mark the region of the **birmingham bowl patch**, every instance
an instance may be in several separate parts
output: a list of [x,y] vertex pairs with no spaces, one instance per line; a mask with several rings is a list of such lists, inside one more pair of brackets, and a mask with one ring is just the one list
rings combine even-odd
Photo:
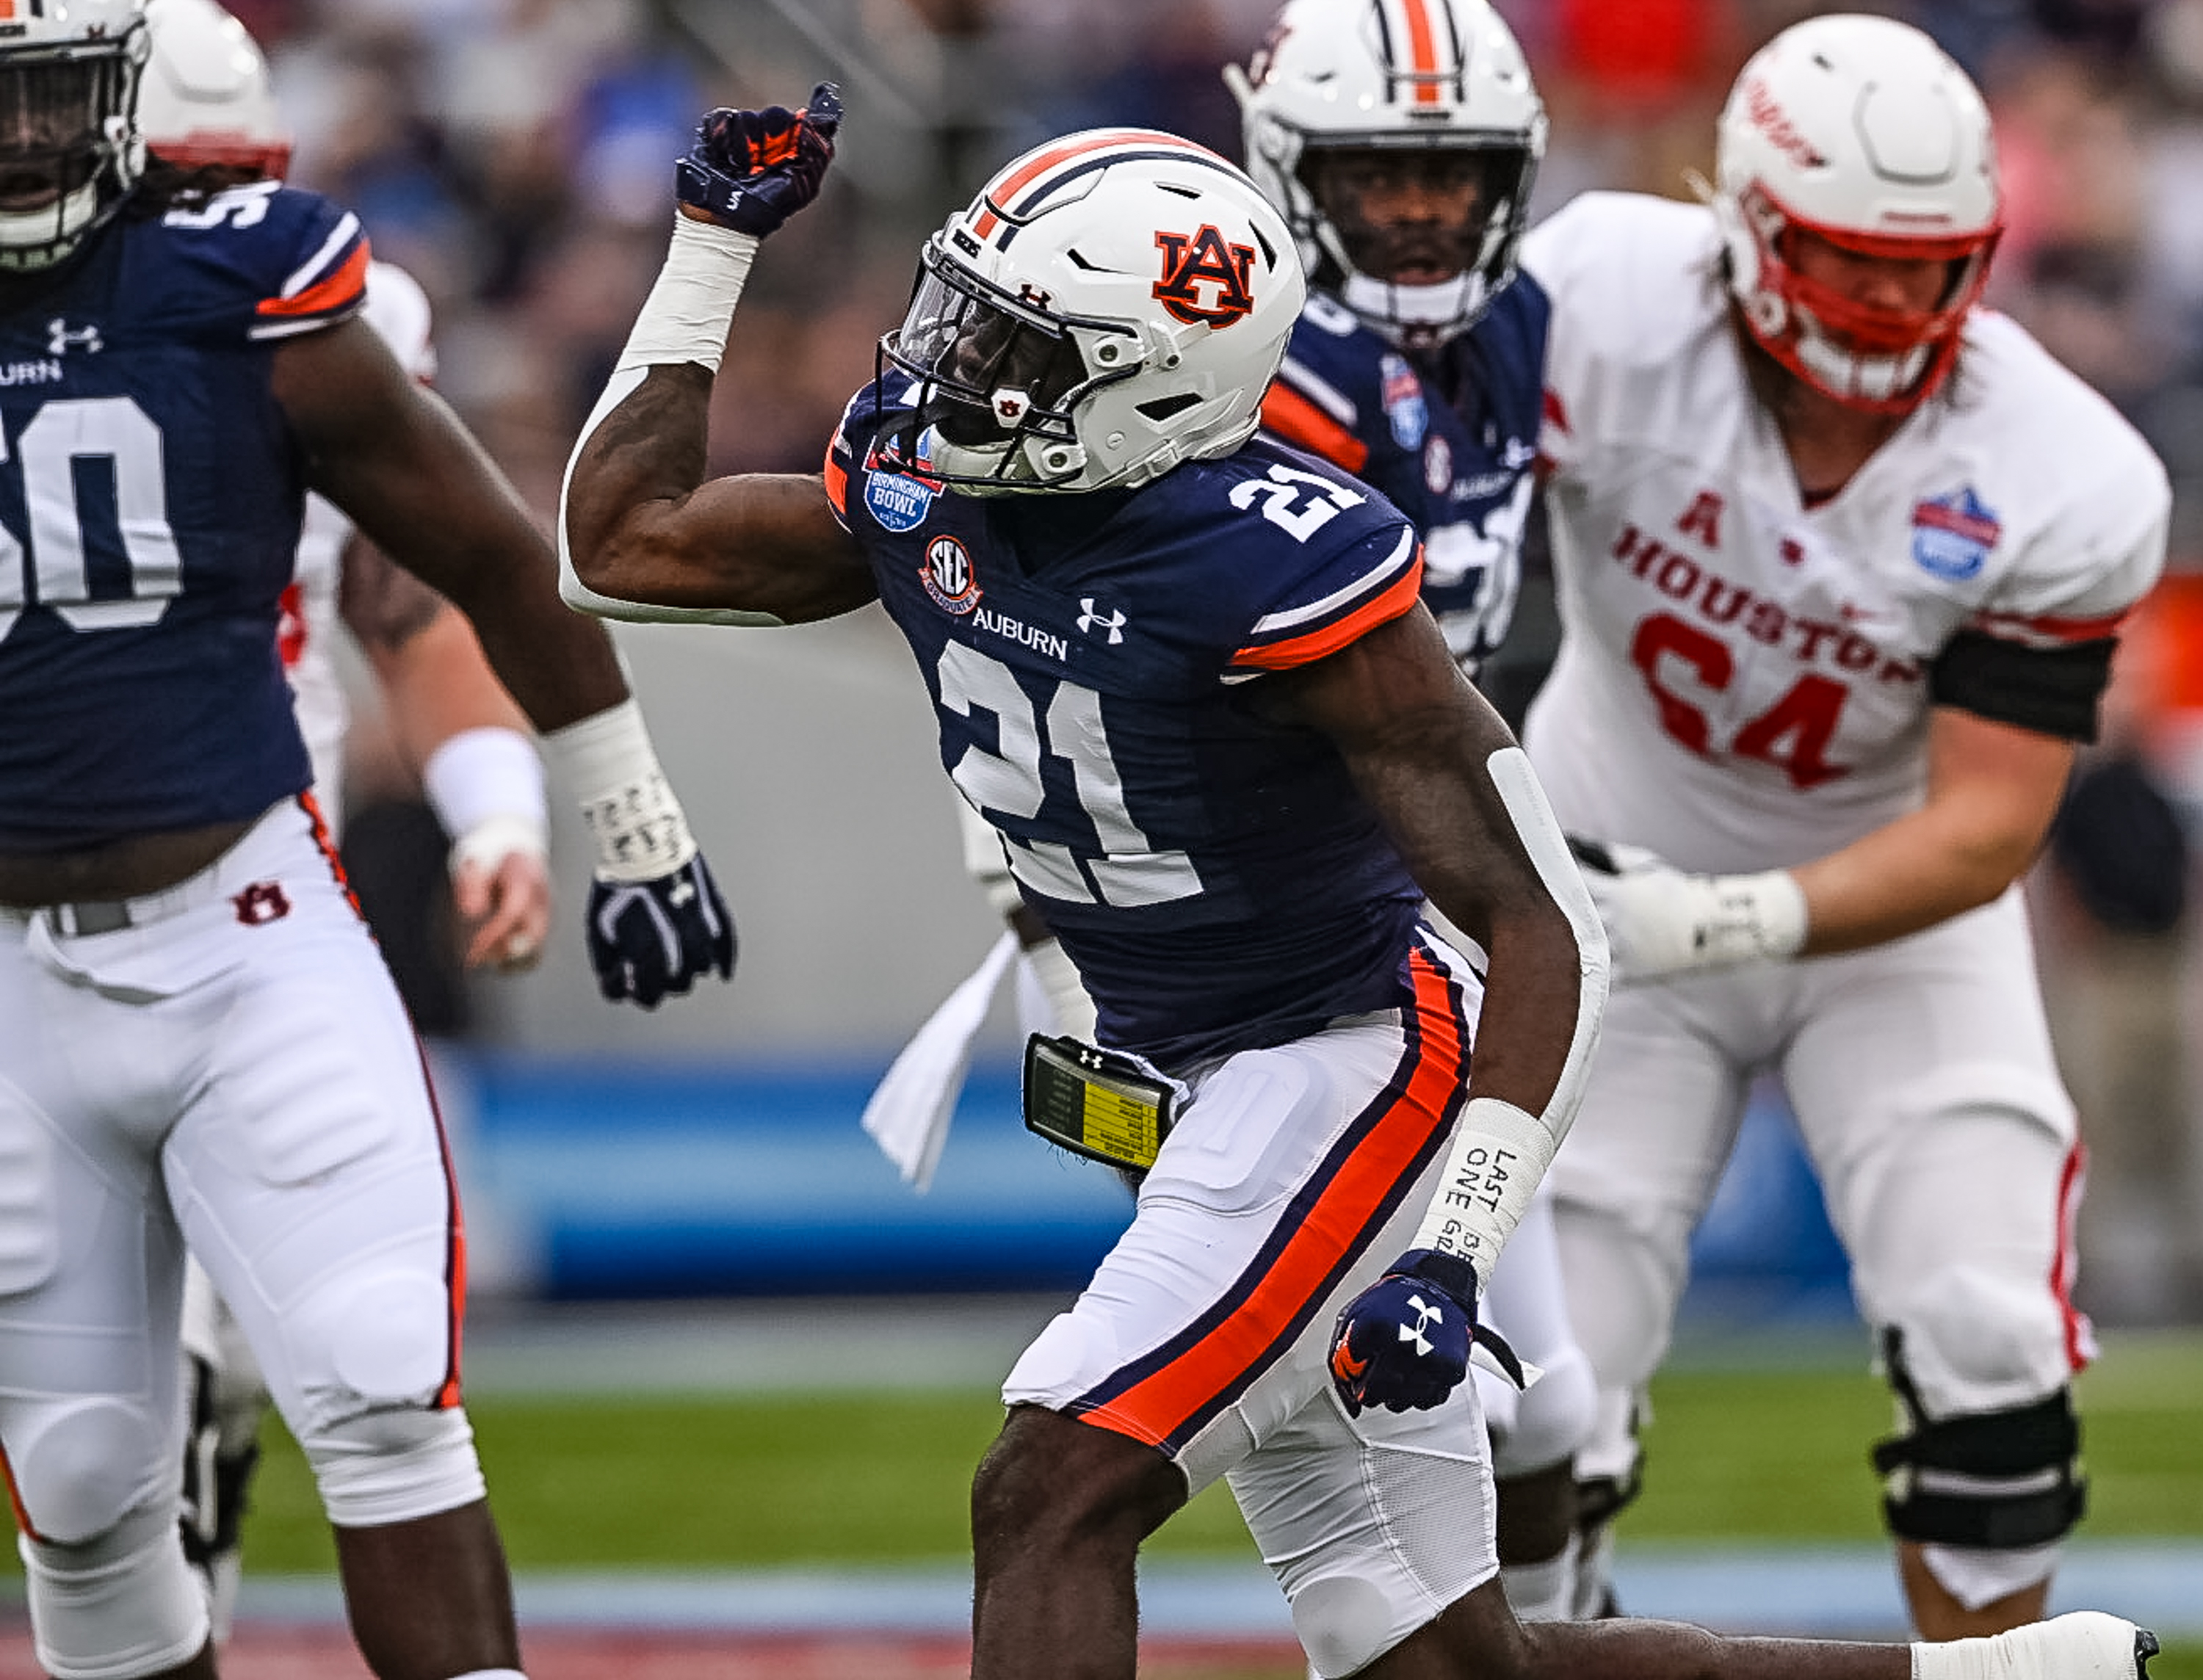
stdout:
[[1913,554],[1917,563],[1932,575],[1952,581],[1969,580],[1980,573],[2001,533],[2001,523],[1969,486],[1950,495],[1917,503],[1913,514]]

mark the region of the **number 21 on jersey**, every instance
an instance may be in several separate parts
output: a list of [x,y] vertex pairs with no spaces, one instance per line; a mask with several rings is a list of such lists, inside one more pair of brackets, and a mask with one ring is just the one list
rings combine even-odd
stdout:
[[1098,693],[1069,681],[1059,681],[1042,710],[1004,662],[953,640],[944,646],[936,670],[942,708],[969,718],[977,708],[995,716],[999,752],[971,744],[950,768],[951,777],[974,807],[1028,821],[1039,816],[1048,795],[1041,765],[1050,756],[1070,765],[1078,800],[1100,842],[1099,854],[1084,854],[1059,842],[1007,840],[1011,872],[1036,893],[1054,900],[1126,907],[1166,903],[1196,896],[1204,889],[1191,861],[1183,852],[1155,849],[1126,807],[1123,785],[1104,730]]

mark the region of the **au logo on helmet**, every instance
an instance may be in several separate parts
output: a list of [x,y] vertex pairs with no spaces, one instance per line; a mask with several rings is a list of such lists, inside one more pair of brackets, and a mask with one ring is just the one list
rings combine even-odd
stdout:
[[[1155,241],[1163,254],[1163,273],[1152,292],[1172,316],[1189,324],[1205,324],[1220,330],[1249,315],[1255,304],[1249,282],[1255,251],[1251,245],[1227,244],[1215,226],[1205,225],[1194,235],[1158,231]],[[1204,295],[1203,286],[1214,286],[1214,296]]]

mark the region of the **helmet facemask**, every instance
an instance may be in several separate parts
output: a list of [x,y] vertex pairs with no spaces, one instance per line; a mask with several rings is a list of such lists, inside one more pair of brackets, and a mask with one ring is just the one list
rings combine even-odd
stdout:
[[1470,327],[1513,277],[1536,166],[1535,150],[1526,141],[1464,136],[1417,141],[1387,136],[1306,144],[1296,176],[1305,194],[1295,232],[1320,252],[1317,283],[1333,286],[1344,304],[1388,339],[1411,350],[1440,344]]
[[1088,464],[1075,420],[1078,405],[1102,386],[1133,376],[1144,363],[1143,348],[1125,323],[1055,315],[1044,292],[1027,285],[1025,298],[1013,296],[952,260],[937,236],[924,246],[911,304],[901,327],[881,340],[881,357],[919,382],[911,417],[885,446],[901,464],[972,492],[1042,490],[1070,484]]
[[[1746,328],[1776,362],[1817,391],[1847,406],[1879,413],[1907,414],[1943,385],[1955,363],[1965,319],[1981,295],[2001,228],[1951,237],[1881,235],[1815,226],[1786,211],[1763,188],[1753,186],[1734,199],[1716,203],[1727,232],[1733,286]],[[1925,309],[1900,309],[1862,304],[1801,272],[1795,259],[1799,234],[1810,234],[1855,257],[1946,263],[1947,277],[1937,304]]]
[[136,26],[121,39],[80,41],[0,52],[0,269],[34,270],[58,263],[115,213],[142,170],[143,153],[131,119],[145,50],[145,31]]

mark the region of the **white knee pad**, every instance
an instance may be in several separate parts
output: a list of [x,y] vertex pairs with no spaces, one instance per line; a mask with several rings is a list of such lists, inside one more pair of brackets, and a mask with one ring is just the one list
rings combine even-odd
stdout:
[[105,1533],[77,1545],[19,1539],[38,1659],[53,1680],[135,1680],[175,1668],[192,1658],[208,1641],[210,1623],[203,1590],[183,1559],[172,1511],[158,1506],[130,1512]]
[[379,1527],[441,1513],[482,1499],[487,1490],[464,1409],[454,1407],[440,1410],[410,1408],[370,1411],[316,1429],[299,1442],[314,1471],[327,1514],[333,1524],[350,1528]]
[[1520,1394],[1504,1426],[1492,1420],[1494,1473],[1502,1480],[1533,1474],[1568,1462],[1592,1435],[1598,1411],[1598,1393],[1590,1363],[1580,1348],[1570,1346],[1551,1364],[1543,1366],[1543,1375],[1529,1389]]
[[[48,1542],[64,1547],[92,1542],[116,1527],[128,1512],[164,1491],[161,1475],[170,1469],[168,1449],[160,1447],[157,1465],[148,1459],[149,1446],[175,1438],[173,1420],[154,1417],[146,1406],[112,1397],[86,1397],[38,1406],[15,1426],[9,1443],[10,1468],[18,1499],[35,1533]],[[175,1481],[169,1479],[165,1491],[173,1494]]]

